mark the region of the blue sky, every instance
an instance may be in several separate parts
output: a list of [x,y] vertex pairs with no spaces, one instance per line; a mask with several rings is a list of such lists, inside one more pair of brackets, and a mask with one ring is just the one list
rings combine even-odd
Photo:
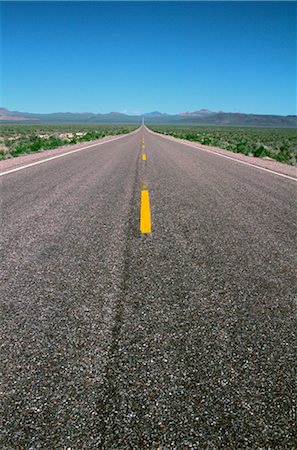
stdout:
[[296,114],[296,3],[289,2],[1,2],[2,26],[2,57],[1,104],[11,110],[35,112],[80,111],[102,112],[119,111],[131,113],[157,110],[169,113],[192,111],[203,108],[236,112],[278,114]]

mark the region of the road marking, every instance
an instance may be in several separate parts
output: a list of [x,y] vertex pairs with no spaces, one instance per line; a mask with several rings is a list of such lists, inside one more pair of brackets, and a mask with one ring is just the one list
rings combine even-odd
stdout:
[[146,154],[144,152],[142,155],[142,160],[145,161],[147,160]]
[[142,144],[142,148],[144,149],[145,148],[145,144]]
[[145,180],[141,180],[141,190],[147,190],[148,189],[147,185],[147,181]]
[[0,173],[0,176],[2,176],[22,170],[30,167],[50,161],[56,159],[75,153],[83,150],[89,148],[100,145],[106,144],[110,142],[114,142],[116,140],[122,139],[127,136],[135,133],[135,131],[126,135],[122,136],[113,138],[107,141],[97,143],[88,145],[74,150],[72,150],[62,154],[54,156],[41,160],[22,166]]
[[149,191],[146,189],[142,189],[141,192],[141,198],[140,219],[140,229],[141,233],[147,233],[145,234],[151,233],[151,219],[150,206]]
[[237,159],[227,155],[221,154],[211,150],[190,144],[190,143],[183,142],[179,142],[179,141],[163,135],[152,131],[147,128],[148,132],[155,134],[167,140],[169,140],[177,143],[195,148],[204,152],[206,152],[216,156],[218,156],[229,159],[233,161],[253,167],[253,168],[261,170],[288,179],[292,180],[296,182],[297,182],[297,178],[284,174],[259,166],[255,165],[255,164]]

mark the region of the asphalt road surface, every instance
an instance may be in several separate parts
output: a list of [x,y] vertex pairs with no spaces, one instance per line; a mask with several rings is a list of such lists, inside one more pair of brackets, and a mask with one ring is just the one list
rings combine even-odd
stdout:
[[[2,384],[1,391],[2,419],[0,449],[8,449],[294,449],[294,340],[296,301],[296,254],[294,248],[296,232],[296,181],[167,140],[142,129],[120,139],[1,176],[2,293],[1,336]],[[140,189],[149,191],[152,233],[140,233]]]

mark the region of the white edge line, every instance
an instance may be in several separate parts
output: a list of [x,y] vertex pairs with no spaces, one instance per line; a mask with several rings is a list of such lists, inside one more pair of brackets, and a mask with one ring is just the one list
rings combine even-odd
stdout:
[[116,140],[122,139],[131,134],[134,134],[138,129],[134,131],[123,136],[115,137],[109,140],[102,142],[100,142],[75,149],[59,155],[54,156],[41,160],[22,166],[13,169],[0,173],[0,177],[5,175],[19,171],[36,165],[40,164],[72,154],[81,151],[85,149],[115,141]]
[[236,162],[250,166],[257,169],[271,173],[275,175],[289,179],[294,181],[297,182],[297,178],[274,171],[248,162],[239,160],[230,156],[221,154],[214,151],[199,147],[186,142],[181,142],[173,137],[169,136],[165,136],[159,133],[154,132],[146,127],[146,128],[150,133],[155,134],[165,139],[170,140],[177,143],[195,148],[211,154],[214,155],[229,159]]

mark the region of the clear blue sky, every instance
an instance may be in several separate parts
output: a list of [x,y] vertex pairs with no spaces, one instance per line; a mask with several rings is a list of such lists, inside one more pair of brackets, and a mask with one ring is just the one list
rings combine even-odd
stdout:
[[203,108],[235,112],[285,114],[296,114],[296,3],[291,2],[85,2],[1,2],[2,22],[2,106],[12,110],[35,112],[77,111],[106,112],[114,111],[143,112],[158,110],[162,112],[175,113]]

